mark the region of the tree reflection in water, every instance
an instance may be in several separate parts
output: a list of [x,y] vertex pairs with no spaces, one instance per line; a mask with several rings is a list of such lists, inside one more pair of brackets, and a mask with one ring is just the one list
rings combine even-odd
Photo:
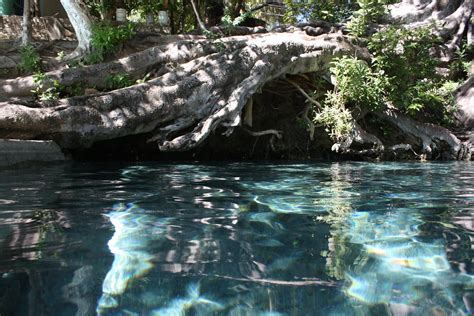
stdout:
[[[112,314],[118,311],[144,310],[159,315],[170,315],[189,312],[198,315],[214,313],[236,315],[281,310],[298,314],[300,297],[305,297],[305,310],[309,310],[308,297],[328,298],[339,304],[325,307],[324,314],[456,314],[469,311],[469,293],[474,285],[472,277],[461,269],[462,263],[455,263],[449,251],[455,252],[452,240],[443,234],[453,232],[453,225],[447,223],[451,212],[445,206],[456,201],[459,188],[466,184],[456,182],[448,183],[443,192],[438,191],[436,178],[442,176],[421,165],[392,165],[336,164],[305,166],[306,172],[298,166],[269,166],[255,178],[251,176],[244,179],[234,176],[246,171],[202,166],[174,166],[162,173],[166,183],[158,186],[166,195],[166,200],[160,200],[160,208],[167,208],[168,212],[154,212],[142,209],[133,204],[117,206],[108,216],[116,231],[108,245],[114,256],[114,262],[103,283],[103,294],[98,306],[99,314]],[[125,180],[154,172],[145,168],[133,168],[122,173]],[[143,199],[154,198],[152,193],[141,192]],[[458,235],[470,245],[463,229]],[[316,300],[312,308],[326,304]],[[324,261],[327,271],[320,271]],[[165,213],[176,217],[163,217]]]
[[[96,308],[99,314],[108,315],[131,311],[161,315],[178,315],[187,311],[200,316],[215,312],[239,315],[259,312],[263,315],[266,311],[279,304],[277,297],[287,291],[284,287],[313,287],[319,285],[332,286],[331,282],[305,276],[294,280],[291,274],[291,267],[296,266],[302,256],[300,247],[290,247],[286,237],[290,235],[283,221],[290,212],[271,210],[268,205],[252,195],[235,199],[243,189],[230,187],[228,179],[208,171],[205,167],[195,166],[191,172],[182,166],[177,166],[175,170],[164,175],[168,182],[167,201],[161,201],[160,208],[174,209],[176,217],[163,219],[161,213],[143,209],[132,203],[117,205],[107,216],[116,230],[108,245],[115,259],[103,283],[103,293]],[[122,173],[123,178],[140,176],[140,172],[151,172],[143,168],[133,168]],[[305,197],[299,196],[296,203],[286,205],[292,209],[298,206]],[[266,199],[270,191],[262,189],[261,199]],[[279,255],[274,255],[278,249],[283,250]],[[299,308],[298,304],[292,303],[295,309]],[[275,293],[273,287],[277,288],[279,293]],[[233,201],[243,201],[240,205]]]
[[[328,273],[337,279],[346,280],[348,285],[344,290],[349,299],[345,305],[340,307],[336,313],[351,314],[358,312],[364,314],[370,313],[396,315],[436,315],[440,314],[461,315],[472,312],[470,304],[469,293],[474,286],[474,276],[461,272],[456,272],[448,260],[447,251],[452,251],[440,231],[437,238],[433,238],[436,223],[430,223],[435,215],[438,219],[444,215],[438,213],[435,203],[430,203],[430,195],[426,196],[426,192],[408,192],[380,195],[380,201],[360,201],[348,198],[344,190],[363,192],[363,188],[354,188],[354,186],[364,186],[359,175],[349,179],[347,170],[338,170],[332,167],[332,180],[329,184],[332,200],[327,215],[320,218],[331,226],[331,235],[327,257]],[[386,210],[382,207],[372,211],[357,211],[359,204],[386,205]],[[375,191],[384,192],[403,189],[386,184]],[[457,229],[451,223],[441,224],[451,229]],[[418,183],[427,186],[426,178],[421,178]],[[458,229],[460,240],[463,233]],[[472,244],[468,236],[467,243]],[[330,202],[321,200],[317,203]],[[452,190],[457,190],[455,185]]]
[[108,243],[110,251],[114,256],[114,260],[112,265],[103,282],[102,289],[103,293],[98,304],[97,312],[101,314],[110,309],[117,308],[119,303],[117,298],[125,292],[130,283],[144,276],[153,266],[152,260],[155,256],[149,251],[164,239],[167,225],[170,219],[164,218],[159,218],[155,216],[147,214],[135,204],[131,203],[126,205],[122,204],[116,205],[111,212],[106,215],[114,227],[114,234]]
[[102,315],[209,314],[239,315],[274,314],[305,315],[315,311],[325,315],[337,314],[412,315],[470,313],[473,300],[472,262],[474,175],[472,166],[453,164],[393,164],[334,163],[291,165],[233,164],[219,166],[160,164],[115,167],[89,166],[54,173],[45,172],[39,183],[37,172],[31,172],[22,177],[13,172],[3,184],[0,228],[1,248],[0,314],[21,309],[35,314],[85,315],[98,313]]

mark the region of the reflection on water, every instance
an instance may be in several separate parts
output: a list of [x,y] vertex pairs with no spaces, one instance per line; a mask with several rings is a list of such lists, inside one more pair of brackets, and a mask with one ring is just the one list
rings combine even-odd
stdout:
[[251,164],[206,165],[172,165],[145,164],[132,166],[78,165],[50,167],[41,170],[1,171],[0,194],[0,315],[227,315],[460,315],[473,313],[474,296],[473,261],[474,166],[468,163],[426,164],[398,164],[334,163],[281,165]]
[[152,246],[156,246],[164,236],[168,222],[167,218],[159,218],[145,214],[139,207],[132,203],[127,205],[121,204],[117,205],[113,209],[107,216],[114,227],[114,234],[108,243],[109,250],[114,256],[114,260],[111,268],[105,277],[102,288],[103,294],[99,300],[98,309],[99,314],[108,309],[118,307],[117,297],[123,294],[127,288],[128,284],[134,280],[144,276],[153,266],[152,262],[153,256],[149,251]]
[[194,310],[195,314],[200,315],[208,315],[220,311],[224,310],[224,307],[218,303],[201,296],[199,284],[193,284],[188,285],[186,289],[186,297],[182,298],[175,298],[168,304],[164,307],[152,311],[151,315],[161,315],[165,316],[172,315],[185,315],[188,311]]
[[[432,239],[428,242],[423,241],[419,227],[423,222],[418,215],[409,210],[399,210],[394,213],[361,212],[350,215],[350,228],[347,232],[351,243],[363,245],[363,250],[357,259],[357,266],[353,271],[347,272],[347,278],[352,282],[346,291],[349,296],[367,304],[385,303],[410,305],[422,309],[425,314],[432,310],[434,301],[438,309],[450,314],[462,314],[465,307],[459,289],[469,290],[474,288],[474,278],[468,274],[454,272],[451,268],[446,255],[445,246],[443,239]],[[428,292],[431,297],[427,297]]]

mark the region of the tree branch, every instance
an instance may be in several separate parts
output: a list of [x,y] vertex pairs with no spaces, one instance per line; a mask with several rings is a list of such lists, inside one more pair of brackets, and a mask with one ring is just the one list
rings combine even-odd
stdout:
[[204,23],[203,23],[201,19],[195,3],[194,0],[190,0],[193,10],[195,14],[195,16],[198,22],[198,24],[201,29],[203,33],[207,33],[209,32],[206,27]]

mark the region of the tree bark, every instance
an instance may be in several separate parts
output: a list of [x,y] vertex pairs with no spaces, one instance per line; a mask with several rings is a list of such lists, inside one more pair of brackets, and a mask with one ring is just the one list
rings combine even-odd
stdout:
[[23,17],[22,24],[22,28],[21,43],[23,46],[29,44],[31,41],[32,28],[31,15],[31,5],[30,0],[24,0]]
[[326,72],[333,57],[344,55],[354,55],[367,59],[368,53],[353,44],[342,35],[332,34],[316,37],[311,37],[302,32],[266,34],[245,37],[238,36],[222,39],[229,49],[195,58],[188,62],[171,68],[168,72],[157,78],[144,83],[102,94],[76,97],[58,100],[55,106],[47,108],[33,108],[18,104],[13,101],[0,103],[0,136],[14,138],[36,138],[55,139],[63,148],[86,147],[98,141],[145,133],[153,133],[162,151],[180,151],[189,150],[201,144],[216,128],[223,127],[230,131],[235,127],[240,125],[242,109],[252,95],[260,90],[265,83],[284,75],[319,71]]
[[87,53],[91,51],[92,25],[93,18],[88,11],[86,6],[83,0],[60,0],[74,29],[78,41],[78,45],[75,51],[68,56],[67,55],[67,59],[74,59],[82,56]]
[[194,0],[190,0],[195,16],[197,25],[198,25],[202,32],[206,32],[208,31],[205,25],[202,21],[199,13],[198,6],[195,2]]
[[471,76],[465,83],[458,88],[456,95],[456,100],[458,111],[457,109],[456,118],[460,128],[464,131],[474,131],[474,76]]
[[[215,44],[208,42],[201,36],[174,36],[175,41],[172,43],[164,43],[118,60],[107,63],[93,65],[75,68],[68,68],[61,70],[53,71],[46,73],[46,79],[43,83],[43,87],[46,89],[53,86],[53,81],[64,87],[69,86],[80,85],[86,87],[94,87],[97,89],[105,89],[107,86],[107,78],[112,74],[122,74],[126,73],[131,79],[141,79],[148,71],[155,70],[166,72],[170,66],[187,62],[198,57],[204,56],[217,51]],[[36,87],[33,76],[20,77],[22,78],[0,80],[0,94],[7,98],[33,96],[33,91]]]
[[469,35],[472,31],[472,16],[474,4],[474,0],[466,0],[458,1],[454,0],[448,1],[441,1],[437,0],[425,1],[421,4],[416,4],[409,0],[406,0],[389,6],[389,13],[387,17],[387,22],[401,24],[407,27],[418,27],[423,26],[430,27],[434,26],[433,30],[433,34],[442,38],[444,42],[445,56],[442,56],[444,61],[451,61],[456,50],[460,45],[461,40],[467,29],[469,42]]
[[377,113],[377,116],[392,123],[405,133],[413,136],[417,138],[421,141],[421,152],[426,158],[430,159],[437,158],[432,156],[435,152],[439,155],[447,152],[438,147],[445,146],[448,148],[447,153],[451,156],[443,158],[448,158],[452,160],[471,160],[471,145],[469,142],[465,143],[461,142],[457,137],[446,128],[433,124],[416,122],[416,121],[406,116],[400,114],[392,109],[388,108],[385,110]]
[[[48,104],[42,103],[27,106],[14,98],[20,96],[28,96],[35,86],[31,77],[0,81],[0,92],[10,99],[0,104],[0,137],[32,139],[54,139],[64,148],[88,147],[97,142],[126,136],[142,134],[164,151],[187,151],[201,145],[214,132],[219,129],[229,136],[241,123],[245,105],[252,104],[251,99],[267,83],[275,80],[295,86],[312,104],[318,103],[296,83],[289,79],[283,80],[288,75],[317,72],[322,78],[328,78],[331,60],[337,56],[348,55],[370,60],[370,55],[351,38],[338,33],[330,33],[312,37],[308,25],[281,28],[280,33],[254,34],[259,30],[246,28],[243,36],[234,36],[211,40],[198,37],[169,44],[163,36],[164,43],[115,62],[47,73],[47,78],[66,86],[78,84],[103,88],[105,80],[112,73],[126,73],[133,78],[137,78],[152,70],[156,75],[152,80],[125,88],[91,95],[64,98]],[[421,123],[402,115],[394,109],[387,106],[387,110],[372,114],[396,127],[407,139],[400,144],[386,143],[386,139],[363,123],[360,117],[353,117],[352,132],[342,144],[335,144],[337,150],[348,153],[381,152],[404,150],[420,152],[420,156],[429,158],[470,159],[471,143],[462,141],[447,129],[431,124]],[[455,26],[445,25],[444,29],[454,30],[448,39],[453,43],[464,22],[469,23],[472,9],[463,2],[457,7],[445,7],[442,11],[447,21],[455,21]],[[471,97],[472,79],[459,91],[458,101]],[[308,117],[308,106],[302,118],[309,127],[311,141],[315,132],[314,126]],[[281,136],[280,130],[267,125],[264,133]],[[350,148],[355,143],[372,147],[361,150]],[[192,0],[193,8],[199,21],[199,8]],[[470,107],[470,100],[462,101],[468,105],[463,110]],[[262,132],[249,132],[260,136]],[[253,121],[247,115],[247,122]]]

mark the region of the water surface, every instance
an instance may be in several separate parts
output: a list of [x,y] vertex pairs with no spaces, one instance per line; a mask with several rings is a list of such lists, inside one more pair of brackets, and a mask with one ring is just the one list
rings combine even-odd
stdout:
[[474,313],[473,241],[474,235],[474,165],[470,163],[339,163],[269,164],[232,163],[215,165],[142,163],[131,165],[96,164],[76,164],[0,171],[0,315],[332,315],[461,315]]

